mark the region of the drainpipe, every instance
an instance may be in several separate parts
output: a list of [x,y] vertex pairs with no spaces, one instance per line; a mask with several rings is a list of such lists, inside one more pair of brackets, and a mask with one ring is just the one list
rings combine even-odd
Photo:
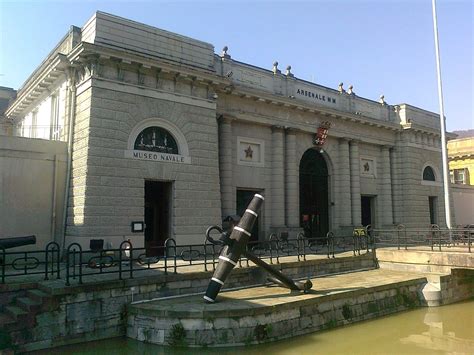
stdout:
[[51,236],[53,241],[57,241],[56,238],[56,205],[57,185],[57,181],[58,167],[57,169],[58,161],[58,156],[56,153],[54,157],[53,174],[53,188],[52,205],[51,226]]
[[69,105],[68,110],[68,121],[69,125],[68,130],[68,147],[67,162],[66,183],[66,187],[64,195],[63,210],[63,218],[62,222],[63,230],[63,235],[61,249],[64,253],[66,245],[66,233],[67,215],[69,192],[70,187],[71,171],[72,163],[73,141],[73,137],[75,121],[76,90],[75,76],[76,70],[72,67],[68,69],[68,79],[69,83],[68,88],[68,101]]

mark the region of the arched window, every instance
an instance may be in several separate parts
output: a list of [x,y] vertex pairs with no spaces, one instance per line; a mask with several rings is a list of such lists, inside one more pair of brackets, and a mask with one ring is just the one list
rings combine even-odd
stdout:
[[432,167],[428,166],[426,166],[423,172],[423,180],[426,181],[436,181],[434,171]]
[[169,131],[163,128],[156,126],[151,126],[146,128],[138,134],[134,144],[134,149],[137,150],[151,151],[156,152],[172,154],[178,154],[178,146],[174,138]]

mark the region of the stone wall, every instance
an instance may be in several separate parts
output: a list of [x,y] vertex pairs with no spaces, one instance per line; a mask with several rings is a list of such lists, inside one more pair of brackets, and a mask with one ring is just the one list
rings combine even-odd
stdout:
[[64,205],[64,187],[66,179],[66,162],[67,148],[66,143],[62,142],[16,137],[0,136],[0,238],[36,235],[36,245],[25,246],[22,250],[41,250],[51,241],[55,240],[60,242],[63,229],[62,220]]
[[[455,220],[457,225],[474,225],[474,185],[457,185],[451,184],[451,191],[453,202],[453,207],[455,216]],[[472,176],[474,176],[474,172],[473,170]]]
[[371,288],[370,291],[361,289],[308,300],[296,301],[271,307],[259,307],[225,312],[219,311],[207,311],[205,317],[192,318],[192,311],[187,314],[182,314],[181,318],[168,316],[163,312],[150,310],[145,314],[136,308],[130,308],[131,312],[128,318],[127,336],[141,341],[163,345],[177,345],[195,347],[241,346],[269,342],[336,327],[387,315],[416,307],[421,305],[419,294],[425,282],[423,278],[403,282]]
[[[30,329],[18,331],[11,334],[14,342],[20,343],[22,349],[28,351],[125,335],[127,324],[127,305],[131,302],[170,296],[189,294],[205,291],[213,272],[199,272],[191,274],[174,274],[154,276],[117,281],[100,282],[89,284],[64,287],[62,282],[53,286],[39,285],[44,295],[42,302],[43,306],[36,315],[35,326]],[[343,257],[335,259],[321,260],[314,260],[302,262],[283,263],[279,265],[283,272],[293,277],[306,277],[310,275],[316,275],[364,269],[371,269],[375,267],[372,254],[355,257]],[[266,273],[257,267],[235,268],[227,281],[224,289],[254,285],[266,282]]]
[[[446,222],[444,216],[444,199],[442,183],[441,166],[441,150],[433,145],[428,150],[424,143],[429,138],[421,133],[407,133],[398,141],[394,151],[395,158],[394,177],[396,186],[393,187],[397,195],[394,199],[395,201],[394,205],[396,218],[395,224],[402,224],[419,228],[427,228],[430,224],[430,215],[428,197],[431,196],[436,197],[436,222],[441,226],[445,226]],[[432,167],[435,174],[436,181],[423,181],[423,171],[426,166]]]
[[[124,240],[131,238],[134,245],[141,247],[144,242],[143,233],[131,235],[130,227],[131,221],[144,221],[145,180],[164,181],[172,183],[172,211],[170,219],[171,228],[169,237],[173,237],[180,244],[200,243],[207,227],[221,222],[217,137],[217,125],[214,108],[215,104],[206,100],[183,98],[180,94],[156,95],[156,90],[135,91],[132,86],[103,79],[90,79],[90,88],[80,93],[78,99],[73,160],[72,187],[72,196],[70,200],[67,236],[69,242],[78,242],[88,248],[89,239],[99,237],[105,240],[106,245],[117,247]],[[148,120],[156,120],[156,125],[165,124],[174,127],[183,138],[188,162],[184,164],[133,159],[127,156],[127,152],[133,150],[135,128]],[[87,104],[88,111],[80,108]]]

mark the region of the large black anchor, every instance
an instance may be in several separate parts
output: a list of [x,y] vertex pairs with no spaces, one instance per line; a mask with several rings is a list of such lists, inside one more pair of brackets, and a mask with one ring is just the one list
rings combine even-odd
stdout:
[[[207,229],[206,234],[206,239],[212,244],[222,246],[217,267],[209,284],[204,298],[206,302],[214,303],[219,292],[228,276],[237,263],[241,256],[245,257],[256,265],[261,267],[271,275],[268,279],[277,284],[292,290],[308,292],[312,287],[310,279],[303,282],[293,280],[260,259],[246,249],[247,244],[251,235],[251,231],[255,222],[264,200],[263,195],[255,194],[239,222],[232,230],[230,234],[224,232],[222,228],[218,226],[212,226]],[[212,238],[210,234],[213,229],[221,233],[221,237],[217,240]]]

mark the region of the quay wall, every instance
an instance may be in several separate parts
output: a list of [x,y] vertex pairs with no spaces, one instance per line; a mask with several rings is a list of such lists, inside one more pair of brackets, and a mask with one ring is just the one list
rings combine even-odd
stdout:
[[[12,343],[22,351],[29,351],[126,335],[127,321],[127,305],[132,302],[170,296],[198,293],[205,291],[213,272],[202,272],[148,276],[133,279],[99,282],[65,287],[62,279],[56,285],[38,284],[43,296],[31,294],[31,299],[40,300],[41,304],[36,311],[19,317],[18,322],[25,316],[25,324],[32,324],[32,326],[14,330],[10,332]],[[274,265],[287,275],[296,278],[369,269],[374,269],[376,265],[372,253],[359,256],[290,262]],[[252,266],[234,269],[227,281],[224,289],[249,286],[265,283],[267,274],[260,268]]]
[[198,347],[241,346],[276,341],[321,330],[325,330],[414,308],[422,305],[419,295],[426,282],[425,278],[421,278],[371,288],[333,294],[328,296],[299,301],[268,307],[251,308],[237,312],[207,311],[205,317],[194,316],[192,311],[177,318],[173,312],[148,310],[144,312],[140,308],[130,307],[127,335],[137,340],[160,345],[176,345]]

